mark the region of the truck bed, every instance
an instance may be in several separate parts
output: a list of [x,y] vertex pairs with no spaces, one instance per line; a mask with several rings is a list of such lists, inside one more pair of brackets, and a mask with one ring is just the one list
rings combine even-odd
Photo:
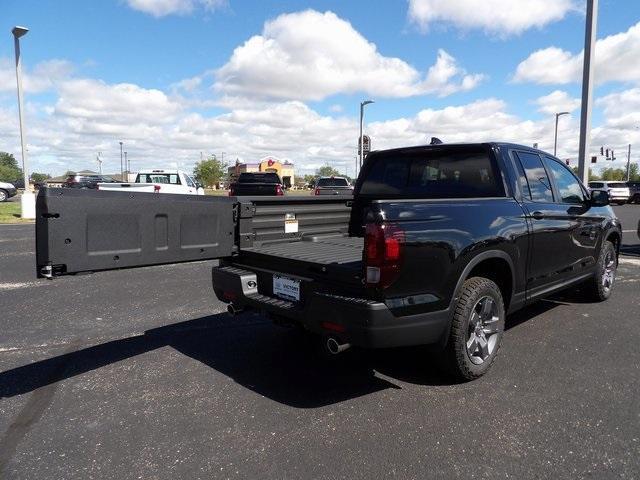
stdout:
[[361,261],[364,242],[363,238],[339,236],[332,236],[328,237],[314,237],[293,242],[270,244],[247,249],[243,251],[266,256],[284,258],[292,260],[323,265],[337,264],[341,265],[357,263],[359,267]]
[[324,236],[320,237],[308,237],[297,241],[267,244],[262,246],[243,249],[239,257],[234,259],[233,264],[262,269],[267,273],[271,271],[314,280],[326,285],[342,286],[344,291],[352,291],[359,290],[362,286],[362,254],[364,242],[362,238],[343,236]]

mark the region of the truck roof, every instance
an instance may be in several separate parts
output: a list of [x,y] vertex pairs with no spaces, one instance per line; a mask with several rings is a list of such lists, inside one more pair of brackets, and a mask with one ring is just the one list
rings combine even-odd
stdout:
[[414,146],[372,151],[371,154],[375,154],[395,152],[416,152],[428,150],[441,150],[449,148],[461,149],[468,148],[476,148],[480,146],[485,147],[504,147],[517,148],[522,150],[541,151],[541,150],[525,145],[508,142],[481,142],[459,143],[445,143],[432,145],[428,144],[424,145],[418,145]]

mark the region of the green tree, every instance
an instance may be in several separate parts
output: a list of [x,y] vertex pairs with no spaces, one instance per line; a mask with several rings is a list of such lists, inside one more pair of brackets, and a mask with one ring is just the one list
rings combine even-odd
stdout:
[[227,169],[225,164],[218,160],[215,155],[197,163],[193,172],[196,179],[206,187],[211,187],[222,181],[226,174]]
[[626,170],[621,168],[606,167],[602,170],[600,175],[602,180],[607,181],[622,181],[626,179]]
[[12,154],[5,152],[0,152],[0,181],[13,182],[22,177],[22,170],[20,169],[16,160]]
[[639,164],[634,162],[630,164],[630,173],[629,180],[632,181],[640,181],[640,171]]
[[338,176],[341,176],[340,172],[337,169],[327,164],[316,170],[316,177]]
[[31,180],[34,182],[41,182],[43,181],[51,178],[51,175],[49,174],[33,172],[31,175]]

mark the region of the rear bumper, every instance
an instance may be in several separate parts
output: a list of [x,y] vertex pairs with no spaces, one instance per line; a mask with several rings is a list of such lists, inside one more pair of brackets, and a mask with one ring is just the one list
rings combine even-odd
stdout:
[[[380,348],[445,343],[448,334],[450,322],[450,314],[449,310],[405,316],[397,316],[383,303],[370,300],[307,290],[303,303],[291,302],[258,292],[258,275],[252,271],[229,266],[213,267],[212,275],[213,287],[218,299],[225,302],[232,302],[236,307],[254,309],[281,316],[300,323],[308,330],[321,335],[330,335],[357,346],[368,348]],[[271,286],[265,286],[268,291]]]

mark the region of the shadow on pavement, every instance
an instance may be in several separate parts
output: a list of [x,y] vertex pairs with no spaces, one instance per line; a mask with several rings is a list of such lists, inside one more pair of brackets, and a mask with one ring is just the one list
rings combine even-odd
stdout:
[[[282,330],[261,317],[248,314],[230,319],[226,314],[217,314],[149,330],[142,335],[116,340],[74,351],[0,373],[0,398],[16,396],[165,346],[170,346],[182,353],[226,375],[245,387],[275,401],[298,408],[313,408],[341,402],[388,388],[402,388],[390,381],[376,375],[376,371],[388,378],[424,385],[450,385],[453,381],[438,368],[437,354],[425,347],[416,347],[369,351],[353,349],[333,358],[328,358],[319,352],[317,339],[296,329]],[[507,331],[562,303],[558,300],[539,302],[508,317],[506,325]]]
[[624,245],[624,244],[620,247],[620,251],[621,255],[636,257],[640,257],[640,244],[628,245]]

